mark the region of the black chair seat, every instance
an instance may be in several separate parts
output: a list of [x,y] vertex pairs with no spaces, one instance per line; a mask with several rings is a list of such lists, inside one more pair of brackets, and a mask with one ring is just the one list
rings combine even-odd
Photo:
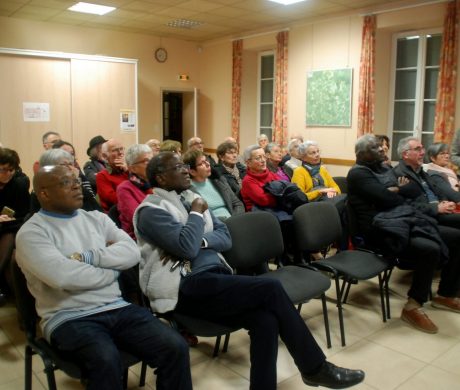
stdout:
[[[331,284],[330,278],[323,275],[317,271],[297,266],[285,266],[273,272],[266,273],[258,277],[276,279],[280,281],[289,297],[294,304],[305,302],[305,297],[319,297],[324,291],[328,290]],[[313,277],[315,278],[315,283],[307,283]]]
[[356,250],[352,251],[338,252],[336,255],[329,259],[328,258],[319,260],[319,264],[329,266],[342,274],[346,274],[350,279],[365,280],[375,277],[387,269],[388,269],[389,265],[388,261],[377,255],[367,252]]

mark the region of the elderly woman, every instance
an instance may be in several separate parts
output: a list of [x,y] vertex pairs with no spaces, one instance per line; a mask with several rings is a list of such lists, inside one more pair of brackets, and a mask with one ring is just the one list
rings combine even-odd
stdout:
[[182,154],[182,146],[180,142],[173,140],[166,140],[161,143],[160,148],[160,152],[168,151],[173,152],[179,155],[180,157]]
[[293,138],[288,144],[288,152],[290,156],[290,158],[284,163],[283,167],[286,174],[291,178],[292,178],[294,170],[298,167],[302,165],[302,161],[300,160],[299,147],[299,145],[303,142],[299,139],[297,138]]
[[233,215],[241,214],[245,212],[243,204],[235,195],[224,177],[211,177],[211,165],[202,151],[196,149],[187,151],[183,157],[183,162],[191,167],[189,171],[192,181],[191,190],[199,194],[208,204],[208,206],[215,216],[222,220],[226,219]]
[[283,169],[280,165],[283,156],[282,151],[279,145],[275,143],[269,143],[264,150],[266,155],[267,161],[267,168],[272,172],[276,174],[279,180],[290,181],[289,176],[285,173]]
[[127,149],[125,157],[128,169],[128,179],[120,184],[116,189],[118,201],[117,206],[122,229],[130,235],[134,239],[136,239],[134,232],[133,221],[132,221],[135,209],[144,199],[147,195],[152,193],[151,187],[147,180],[146,171],[147,164],[153,156],[152,148],[145,144],[136,144],[131,146]]
[[340,194],[340,189],[326,169],[321,163],[320,151],[317,143],[313,141],[306,141],[299,145],[299,152],[302,161],[302,165],[294,170],[294,173],[291,181],[297,184],[300,189],[305,193],[309,201],[317,201],[335,197],[336,195]]
[[270,141],[269,140],[266,134],[260,134],[257,138],[257,142],[262,149],[264,149]]
[[[39,166],[41,167],[51,165],[59,165],[67,167],[70,170],[74,171],[83,183],[82,178],[86,179],[82,173],[75,166],[75,161],[72,155],[63,149],[57,148],[59,149],[50,149],[42,154],[39,160]],[[82,185],[83,203],[82,209],[88,211],[94,211],[92,210],[102,211],[102,210],[93,193],[88,187]],[[31,193],[31,211],[36,212],[40,210],[40,205],[35,194]]]
[[238,161],[238,147],[236,143],[228,141],[219,144],[216,152],[218,159],[218,163],[213,168],[216,174],[225,178],[230,187],[235,194],[239,194],[241,188],[242,180],[246,174],[246,167]]
[[450,161],[449,145],[442,143],[434,143],[427,148],[425,157],[429,162],[423,165],[423,169],[431,176],[432,184],[438,188],[440,192],[444,194],[448,200],[460,203],[459,181],[455,172],[449,167]]
[[0,148],[0,305],[5,303],[6,282],[4,276],[5,271],[10,261],[13,252],[16,233],[22,224],[25,216],[29,213],[30,201],[29,189],[30,183],[29,179],[21,170],[19,166],[20,160],[16,151],[6,148]]

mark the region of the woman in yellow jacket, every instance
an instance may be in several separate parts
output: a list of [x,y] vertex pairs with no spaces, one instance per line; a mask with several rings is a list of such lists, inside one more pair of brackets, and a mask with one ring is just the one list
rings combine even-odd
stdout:
[[340,194],[340,189],[331,176],[325,167],[321,165],[321,159],[318,144],[314,141],[306,141],[299,145],[299,154],[303,165],[295,169],[291,181],[296,184],[306,195],[309,201],[314,201],[323,200],[334,197]]

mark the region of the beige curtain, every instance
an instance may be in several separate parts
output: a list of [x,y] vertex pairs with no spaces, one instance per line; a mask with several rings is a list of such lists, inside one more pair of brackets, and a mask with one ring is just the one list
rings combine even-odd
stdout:
[[375,87],[375,44],[376,22],[376,15],[365,16],[363,23],[361,57],[360,62],[359,85],[358,121],[358,137],[364,134],[373,132],[374,128]]
[[440,62],[440,70],[438,78],[436,107],[434,129],[434,138],[435,142],[442,142],[450,144],[453,138],[455,122],[456,91],[457,73],[458,39],[458,24],[459,0],[448,3],[444,23]]
[[274,126],[273,141],[283,146],[285,146],[287,142],[287,90],[288,53],[288,31],[282,31],[277,34],[276,38],[277,42],[276,63],[275,86],[274,117]]
[[240,120],[241,91],[242,64],[243,41],[241,39],[233,41],[233,55],[232,78],[232,136],[239,144]]

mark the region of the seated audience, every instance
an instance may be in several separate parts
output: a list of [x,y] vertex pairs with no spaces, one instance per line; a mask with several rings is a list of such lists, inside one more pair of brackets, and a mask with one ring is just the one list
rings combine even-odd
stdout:
[[[52,131],[50,131],[45,133],[42,137],[42,141],[43,147],[45,151],[51,149],[53,146],[53,144],[61,139],[61,137],[59,133]],[[33,170],[34,174],[37,172],[40,166],[38,161],[36,161],[33,166]]]
[[[228,136],[230,137],[226,137],[223,142],[226,143],[228,142],[236,144],[237,158],[237,162],[243,166],[244,168],[245,166],[245,164],[243,156],[239,154],[239,149],[238,142],[234,137]],[[217,156],[218,158],[220,157],[218,156]]]
[[34,190],[41,205],[41,210],[30,218],[22,227],[17,236],[17,262],[25,275],[29,289],[35,299],[37,312],[41,319],[41,327],[44,337],[56,348],[63,352],[67,352],[84,371],[88,389],[107,389],[122,390],[123,365],[120,356],[119,348],[138,357],[156,369],[156,387],[166,389],[192,389],[189,360],[188,347],[179,334],[161,322],[146,309],[122,300],[118,282],[119,271],[135,266],[140,261],[140,252],[133,240],[105,215],[97,211],[89,212],[81,210],[82,198],[80,182],[74,171],[62,166],[45,166],[34,176]]
[[448,200],[460,203],[459,181],[458,177],[454,171],[449,167],[450,163],[449,145],[442,143],[434,143],[428,147],[426,157],[429,162],[423,165],[423,169],[431,177],[431,181],[435,187],[439,188],[441,192],[443,192]]
[[162,313],[172,311],[229,326],[241,326],[248,330],[251,339],[250,354],[251,367],[250,376],[250,389],[276,390],[276,364],[279,335],[286,345],[307,385],[343,388],[359,383],[365,378],[362,370],[352,370],[340,368],[328,362],[278,280],[252,276],[234,275],[220,253],[231,247],[231,238],[225,225],[209,211],[207,203],[197,195],[191,204],[184,205],[179,195],[190,188],[189,168],[183,164],[179,156],[173,153],[161,153],[152,159],[147,168],[147,175],[154,189],[153,195],[149,195],[136,211],[134,218],[137,238],[142,254],[140,282],[143,292],[149,298],[153,311]]
[[385,158],[384,163],[385,163],[391,166],[391,159],[390,142],[389,138],[385,135],[375,135],[376,138],[381,145],[382,147]]
[[279,180],[277,175],[267,169],[265,150],[258,145],[252,145],[245,149],[244,156],[247,168],[247,172],[242,182],[242,187],[240,193],[247,212],[251,211],[254,206],[265,208],[276,208],[277,204],[276,198],[271,194],[264,190],[264,185],[269,182]]
[[232,191],[225,178],[212,176],[211,166],[206,157],[200,150],[196,149],[187,151],[183,156],[183,160],[185,164],[189,165],[189,173],[192,180],[192,185],[190,189],[198,194],[208,203],[209,209],[213,212],[215,216],[222,220],[229,218],[230,216],[244,213],[245,209],[243,204]]
[[125,159],[125,149],[121,142],[115,139],[109,139],[103,146],[102,150],[104,159],[107,161],[107,169],[99,172],[96,176],[97,191],[102,209],[107,213],[112,206],[117,204],[118,200],[116,190],[119,184],[128,179],[128,174]]
[[260,134],[257,138],[257,142],[259,146],[263,149],[265,148],[270,141],[269,140],[266,134]]
[[14,248],[15,237],[25,218],[29,211],[30,205],[30,200],[29,189],[30,183],[29,179],[22,171],[20,167],[20,159],[16,151],[6,148],[0,148],[0,306],[6,303],[6,295],[9,290],[6,281],[5,274],[13,254]]
[[187,146],[188,150],[198,150],[202,152],[205,156],[211,167],[213,169],[216,164],[216,162],[212,156],[204,153],[204,142],[198,137],[191,137],[187,142]]
[[[300,134],[293,134],[289,137],[289,140],[288,145],[289,145],[289,142],[293,140],[298,140],[300,144],[304,142],[303,136]],[[287,152],[283,157],[280,163],[280,166],[284,166],[284,165],[291,157],[290,153],[289,152],[289,147],[287,148]],[[292,174],[291,175],[292,177]]]
[[146,171],[147,164],[153,156],[153,152],[149,146],[144,144],[135,144],[128,148],[125,156],[128,169],[128,179],[120,184],[116,189],[118,202],[117,206],[122,229],[129,234],[131,238],[135,239],[132,217],[136,208],[144,199],[147,195],[152,193],[151,187],[147,180]]
[[90,158],[90,160],[86,162],[83,168],[84,174],[88,179],[90,183],[94,193],[97,193],[96,177],[97,173],[101,171],[106,169],[107,165],[102,153],[102,145],[108,140],[99,135],[92,138],[89,142],[89,146],[87,150],[87,154]]
[[[102,211],[101,207],[97,201],[92,191],[87,188],[90,186],[83,186],[83,182],[80,175],[80,171],[74,166],[74,159],[72,155],[63,149],[50,149],[42,154],[39,161],[40,166],[56,165],[63,166],[76,174],[79,178],[81,184],[83,197],[83,204],[82,208],[87,211],[94,211],[92,210]],[[34,213],[40,210],[40,206],[36,194],[32,191],[31,198],[31,212]]]
[[182,146],[180,142],[173,140],[165,140],[161,143],[160,148],[160,152],[168,151],[176,153],[180,155],[182,154]]
[[291,178],[292,178],[294,170],[298,167],[302,165],[302,162],[300,158],[299,149],[299,145],[303,142],[298,139],[292,139],[288,144],[288,152],[290,156],[290,158],[284,163],[283,167],[286,174]]
[[320,151],[317,143],[313,141],[307,141],[299,145],[299,154],[302,160],[302,166],[295,169],[291,181],[297,184],[300,189],[305,193],[309,201],[316,201],[334,197],[340,194],[340,189],[327,170],[321,163]]
[[218,164],[214,167],[214,171],[220,176],[225,178],[230,187],[235,194],[238,195],[241,188],[242,180],[246,174],[246,168],[244,165],[237,161],[238,155],[238,147],[236,143],[226,141],[218,146],[217,150]]
[[151,139],[146,142],[146,143],[151,149],[154,157],[156,155],[160,153],[160,147],[161,143],[159,140],[155,139]]
[[76,153],[73,145],[66,141],[60,140],[56,142],[55,142],[53,146],[53,149],[62,149],[68,152],[73,158],[74,162],[74,166],[78,171],[79,178],[81,179],[82,183],[82,187],[86,189],[87,191],[95,196],[95,194],[89,181],[81,169],[77,161],[76,157]]
[[[402,311],[401,318],[415,328],[428,333],[437,333],[438,328],[422,309],[423,305],[428,299],[431,290],[434,272],[437,267],[442,267],[441,276],[437,297],[433,298],[432,305],[447,310],[460,312],[460,300],[458,296],[460,284],[460,230],[454,228],[438,225],[433,218],[426,218],[422,207],[414,208],[406,204],[405,194],[413,192],[407,179],[396,181],[388,167],[384,162],[384,152],[374,135],[363,135],[355,144],[356,164],[349,172],[347,177],[349,202],[357,217],[357,228],[368,246],[378,248],[380,252],[411,260],[414,268],[411,285],[408,294],[408,300]],[[406,159],[407,155],[412,154],[411,159],[418,157],[422,150],[421,144],[410,136],[411,142],[402,140],[404,148],[398,147],[401,157]],[[444,206],[432,205],[442,211]],[[447,254],[445,248],[446,244],[449,250]],[[424,207],[426,212],[430,207]]]
[[279,180],[290,181],[289,176],[285,173],[283,169],[280,165],[282,157],[282,153],[281,149],[279,145],[275,143],[269,143],[264,150],[266,155],[267,161],[267,167],[271,172],[275,173]]

